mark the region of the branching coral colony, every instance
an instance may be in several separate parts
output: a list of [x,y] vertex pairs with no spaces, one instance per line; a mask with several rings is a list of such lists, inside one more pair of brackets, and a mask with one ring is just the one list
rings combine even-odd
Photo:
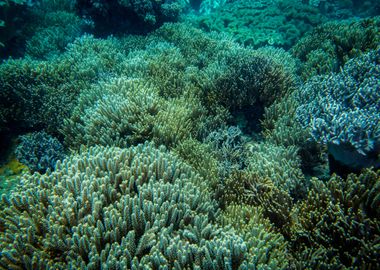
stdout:
[[[216,203],[205,189],[203,180],[186,165],[162,148],[156,149],[150,143],[126,149],[95,147],[84,150],[59,164],[54,172],[43,175],[25,175],[22,179],[22,185],[8,198],[4,198],[1,214],[0,233],[2,253],[0,263],[3,268],[43,268],[66,269],[70,267],[81,269],[99,269],[100,267],[133,268],[147,267],[151,269],[166,267],[183,269],[196,266],[204,268],[211,264],[218,269],[242,268],[251,269],[255,263],[248,255],[245,240],[231,230],[223,230],[212,222],[217,215]],[[271,260],[266,247],[262,246],[255,254],[262,258],[256,262],[267,264]],[[268,241],[269,246],[275,244],[278,238],[274,233],[272,242]]]
[[[44,0],[30,10],[33,14],[32,35],[26,36],[25,58],[5,60],[0,66],[0,137],[8,133],[15,137],[15,155],[31,169],[20,177],[20,183],[8,194],[4,194],[0,203],[0,269],[298,269],[380,269],[380,195],[380,171],[373,167],[379,166],[380,60],[378,18],[341,20],[323,24],[343,3],[335,4],[331,1],[202,1],[128,1],[50,1]],[[182,23],[165,23],[179,18],[191,6],[209,12],[209,17],[188,18]],[[100,38],[81,32],[89,25],[96,35],[105,35],[114,21],[120,24],[113,29],[118,36]],[[126,35],[122,31],[132,28],[131,20],[139,24],[137,30],[154,31],[144,36]],[[206,33],[192,26],[197,25],[223,32],[232,30],[232,37],[222,33]],[[288,51],[304,32],[314,29]],[[350,2],[340,16],[349,16]],[[283,47],[261,46],[269,42]],[[262,20],[273,12],[272,20]],[[235,13],[248,16],[230,16]]]

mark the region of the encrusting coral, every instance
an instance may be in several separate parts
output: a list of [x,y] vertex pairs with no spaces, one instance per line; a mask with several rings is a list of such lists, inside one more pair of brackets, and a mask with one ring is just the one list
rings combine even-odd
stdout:
[[243,239],[230,230],[223,230],[212,223],[217,213],[216,203],[205,189],[201,178],[186,165],[161,148],[156,149],[150,143],[126,149],[99,146],[81,150],[80,153],[58,163],[55,171],[44,174],[24,175],[18,188],[8,197],[4,197],[1,205],[0,220],[0,265],[2,269],[43,269],[47,268],[62,269],[128,269],[132,268],[157,269],[164,267],[183,269],[198,267],[202,269],[253,269],[255,261],[246,255],[247,245]]

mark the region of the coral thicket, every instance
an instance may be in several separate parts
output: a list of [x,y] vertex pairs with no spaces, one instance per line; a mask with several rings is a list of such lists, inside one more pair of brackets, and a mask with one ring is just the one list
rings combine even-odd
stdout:
[[33,171],[37,171],[43,174],[48,169],[53,170],[57,161],[65,159],[65,151],[63,145],[55,138],[45,132],[36,132],[20,136],[19,138],[20,142],[15,149],[15,153],[18,160],[29,168]]
[[[251,269],[257,261],[246,255],[247,246],[243,239],[232,231],[223,231],[212,223],[217,214],[216,202],[210,198],[210,194],[202,188],[202,179],[187,166],[161,148],[157,149],[148,144],[126,149],[97,147],[82,149],[79,154],[57,164],[55,171],[42,175],[37,174],[24,176],[20,185],[9,198],[3,197],[1,209],[0,230],[1,248],[0,263],[2,268],[52,268],[56,269],[79,268],[83,269],[148,267],[152,269],[157,269],[164,266],[172,268],[206,267],[209,265],[216,269],[244,268]],[[271,261],[269,256],[265,262]]]
[[[0,63],[0,163],[0,269],[157,269],[256,270],[285,269],[380,269],[380,195],[380,76],[379,17],[362,17],[379,13],[377,1],[259,0],[76,0],[4,1],[0,1],[0,40],[9,52]],[[13,31],[13,27],[26,23],[26,27]],[[14,16],[14,23],[3,14]],[[28,14],[18,25],[18,18]]]

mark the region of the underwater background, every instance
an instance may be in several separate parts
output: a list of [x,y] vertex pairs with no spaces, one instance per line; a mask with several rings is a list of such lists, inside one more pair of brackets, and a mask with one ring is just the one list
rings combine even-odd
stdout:
[[0,269],[299,269],[380,269],[380,0],[374,0],[76,0],[0,0],[0,242]]

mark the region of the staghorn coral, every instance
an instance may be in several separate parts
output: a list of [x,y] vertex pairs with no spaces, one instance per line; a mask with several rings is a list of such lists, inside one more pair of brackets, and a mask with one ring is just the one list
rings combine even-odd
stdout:
[[294,91],[281,99],[277,100],[270,106],[265,109],[264,117],[261,122],[262,128],[262,134],[266,142],[282,147],[294,146],[298,148],[298,154],[301,158],[301,169],[306,174],[324,178],[329,177],[328,159],[325,147],[317,144],[316,142],[310,141],[310,132],[306,129],[303,128],[296,118],[296,112],[299,105],[296,97],[297,93]]
[[275,188],[273,182],[268,178],[264,178],[258,177],[258,175],[249,171],[245,170],[243,171],[234,171],[222,182],[220,184],[218,188],[217,195],[220,198],[219,201],[222,202],[222,206],[225,207],[232,204],[244,204],[258,206],[267,198],[271,191]]
[[50,133],[57,135],[57,130],[63,125],[63,119],[69,116],[75,105],[80,92],[99,80],[121,72],[121,64],[124,58],[118,43],[114,37],[104,40],[96,39],[91,36],[83,36],[67,46],[66,52],[50,61],[39,61],[28,58],[15,60],[7,60],[0,65],[0,104],[1,115],[8,128],[26,130],[40,129],[44,128]]
[[192,138],[189,138],[182,141],[173,148],[172,151],[188,164],[194,168],[205,180],[212,190],[215,190],[219,180],[218,167],[219,163],[217,158],[210,145],[205,143],[202,143]]
[[68,115],[74,103],[80,87],[81,82],[78,80],[70,80],[74,74],[70,69],[70,63],[61,62],[51,63],[36,61],[28,59],[20,60],[9,60],[0,65],[0,70],[1,76],[0,82],[1,88],[0,99],[1,109],[4,121],[8,127],[27,129],[39,127],[45,127],[50,131],[56,132],[56,128],[60,125],[64,117]]
[[197,98],[184,96],[180,98],[166,100],[161,110],[157,114],[152,132],[153,140],[158,145],[162,144],[171,147],[176,145],[182,141],[191,137],[197,137],[199,129],[204,125],[201,121],[206,113],[206,111]]
[[30,17],[26,30],[27,39],[25,47],[25,56],[31,57],[35,59],[50,59],[64,52],[67,45],[72,42],[90,28],[85,19],[76,14],[75,5],[76,1],[64,0],[56,0],[52,1],[44,0],[39,0],[37,1],[33,1],[29,7],[27,17]]
[[151,34],[149,40],[154,42],[163,41],[173,44],[178,48],[187,61],[188,65],[192,65],[197,67],[202,68],[217,60],[219,56],[223,51],[233,49],[237,44],[226,35],[215,33],[207,33],[185,22],[186,23],[166,23]]
[[246,166],[245,162],[244,147],[248,140],[237,126],[231,126],[229,127],[223,127],[217,130],[212,132],[205,138],[204,142],[210,146],[214,154],[218,161],[218,174],[222,179],[228,176],[232,171],[242,169]]
[[[267,47],[256,51],[241,46],[220,34],[207,34],[186,24],[178,24],[167,23],[143,40],[138,41],[138,50],[129,53],[128,59],[125,63],[124,74],[129,77],[139,77],[155,85],[160,91],[160,96],[167,98],[175,98],[187,95],[198,97],[207,111],[208,125],[216,128],[225,122],[229,113],[235,114],[241,118],[240,125],[245,124],[247,131],[250,131],[251,127],[261,115],[263,107],[270,105],[275,99],[280,97],[289,91],[296,85],[297,79],[295,75],[296,67],[295,60],[283,50]],[[208,128],[209,133],[212,128]]]
[[286,238],[290,236],[291,212],[294,202],[303,199],[306,195],[308,184],[301,170],[301,161],[297,153],[297,148],[293,146],[287,148],[266,143],[248,143],[245,148],[245,160],[246,168],[242,170],[234,170],[224,179],[220,181],[216,191],[216,195],[222,207],[226,207],[231,204],[245,204],[253,206],[260,206],[264,209],[263,213]]
[[356,268],[379,268],[379,262],[379,213],[379,207],[380,173],[366,169],[359,175],[350,174],[345,180],[334,174],[326,184],[318,179],[312,179],[312,186],[306,200],[298,204],[293,210],[294,222],[292,229],[292,238],[293,252],[298,258],[298,264],[301,268],[332,269],[339,266],[349,269]]
[[301,166],[301,160],[298,154],[298,148],[294,146],[285,147],[281,146],[277,146],[269,143],[251,143],[246,147],[248,148],[246,161],[248,169],[252,172],[256,173],[259,177],[271,179],[276,187],[290,194],[295,199],[302,197],[306,190],[306,180],[300,168]]
[[251,46],[255,48],[270,45],[287,48],[291,47],[303,34],[310,30],[315,26],[325,21],[326,17],[322,15],[316,7],[304,4],[298,0],[283,1],[275,0],[238,0],[227,3],[211,14],[189,19],[196,25],[207,31],[214,31],[228,33],[237,41],[242,44]]
[[200,84],[203,102],[209,108],[215,108],[220,105],[225,108],[234,116],[234,120],[233,124],[240,126],[245,133],[259,132],[260,128],[258,119],[261,119],[265,107],[270,105],[277,99],[289,92],[295,87],[297,80],[291,63],[287,68],[285,65],[292,62],[286,57],[286,61],[280,62],[281,57],[289,56],[283,51],[274,53],[275,49],[263,49],[258,51],[235,45],[230,48],[222,51],[217,59],[202,70],[204,80]]
[[131,79],[127,77],[120,77],[102,83],[81,93],[77,106],[70,119],[66,120],[62,130],[67,145],[73,148],[79,148],[82,144],[90,146],[95,144],[123,147],[140,143],[150,140],[156,141],[157,145],[164,144],[169,147],[190,136],[197,133],[197,121],[204,110],[198,100],[184,97],[171,100],[165,100],[158,95],[158,90],[141,79]]
[[225,226],[232,226],[236,231],[244,239],[247,244],[248,252],[255,262],[255,269],[259,269],[269,267],[269,269],[286,269],[290,266],[289,259],[289,255],[287,255],[287,244],[284,238],[281,234],[276,232],[268,220],[264,217],[262,208],[245,205],[238,205],[234,204],[227,207],[223,212],[219,219],[219,223]]
[[20,142],[15,150],[15,154],[18,160],[25,165],[34,172],[37,171],[41,173],[45,173],[47,169],[54,169],[55,165],[58,160],[62,160],[65,156],[65,152],[63,147],[61,143],[54,137],[42,131],[43,132],[36,132],[20,136],[19,138]]
[[122,74],[124,67],[123,63],[126,59],[126,53],[119,39],[111,36],[106,39],[95,38],[94,36],[86,34],[78,38],[67,46],[66,51],[59,60],[64,62],[69,61],[75,70],[77,77],[85,77],[91,82],[95,82],[107,79],[108,78]]
[[235,45],[235,47],[220,54],[217,60],[209,65],[205,70],[205,76],[209,78],[210,86],[205,86],[203,90],[208,100],[216,99],[216,102],[223,105],[231,110],[241,109],[245,107],[254,107],[256,111],[261,107],[269,106],[278,97],[285,95],[292,87],[294,82],[291,73],[273,57],[267,57],[265,50],[255,51],[241,47]]
[[53,57],[63,52],[67,44],[71,42],[85,30],[89,30],[89,26],[84,19],[78,16],[74,7],[76,1],[64,0],[56,0],[52,1],[44,0],[27,0],[23,1],[0,1],[1,8],[0,17],[4,17],[6,21],[5,28],[1,30],[0,40],[5,41],[5,47],[0,49],[1,58],[24,57],[25,53],[30,56],[41,59],[45,59]]
[[49,59],[58,55],[63,52],[67,45],[72,42],[81,35],[85,26],[84,22],[74,13],[60,10],[52,12],[49,12],[41,16],[41,20],[35,28],[34,35],[27,40],[26,44],[25,55],[37,59]]
[[188,60],[183,55],[180,49],[176,46],[165,41],[159,41],[157,42],[149,40],[143,50],[133,50],[128,56],[128,62],[124,71],[128,76],[141,77],[152,83],[159,86],[160,95],[166,98],[174,97],[178,97],[187,92],[188,85],[186,77],[186,65],[188,64]]
[[269,219],[272,223],[284,236],[289,237],[289,233],[291,221],[291,217],[290,215],[293,204],[292,199],[288,193],[276,187],[271,179],[258,176],[256,173],[248,170],[241,171],[235,171],[231,173],[227,179],[220,183],[216,192],[216,196],[221,203],[223,208],[233,204],[246,204],[252,206],[259,206],[264,209],[263,213],[265,217]]
[[309,129],[312,137],[316,142],[327,145],[329,153],[338,161],[352,169],[374,166],[380,166],[379,154],[380,144],[380,120],[379,116],[380,86],[379,82],[380,74],[380,50],[376,50],[349,61],[340,73],[315,77],[310,80],[298,91],[297,101],[299,105],[296,111],[296,118],[304,129]]
[[372,17],[374,18],[354,19],[328,22],[317,27],[307,34],[292,47],[291,51],[293,55],[302,61],[301,74],[305,80],[313,76],[327,74],[331,72],[338,72],[348,60],[359,56],[362,54],[374,49],[379,45],[380,39],[380,17]]
[[4,269],[36,268],[40,269],[51,268],[58,269],[141,268],[158,269],[162,267],[185,269],[192,267],[219,269],[252,269],[253,265],[245,255],[247,249],[245,241],[230,230],[222,232],[218,226],[211,223],[217,212],[215,203],[204,189],[201,179],[187,166],[161,148],[157,149],[148,144],[126,149],[97,147],[82,149],[80,153],[58,163],[55,171],[44,174],[24,175],[18,188],[8,197],[3,197],[0,215],[0,244],[2,252],[0,256],[0,266]]
[[[267,141],[283,146],[296,145],[299,149],[299,154],[302,159],[302,168],[304,172],[316,176],[326,178],[329,163],[327,159],[328,152],[334,158],[330,160],[330,169],[335,170],[345,166],[344,171],[357,170],[364,166],[378,166],[378,144],[377,140],[378,124],[378,81],[379,74],[378,59],[379,51],[375,50],[349,61],[340,73],[314,77],[303,85],[265,109],[264,118],[261,123],[263,128],[262,134]],[[334,168],[336,160],[339,164]]]
[[140,80],[121,77],[102,83],[82,92],[79,98],[78,104],[70,118],[66,120],[61,132],[64,134],[66,144],[73,148],[79,148],[82,144],[90,146],[98,144],[100,145],[119,146],[124,147],[128,145],[141,143],[148,139],[152,131],[154,123],[155,117],[160,109],[163,101],[159,98],[155,89],[146,84]]
[[277,145],[290,146],[303,146],[305,142],[309,136],[308,132],[296,121],[296,110],[298,106],[294,91],[277,100],[271,105],[266,108],[264,114],[263,118],[261,121],[262,130],[262,134],[265,139],[268,143],[272,143]]
[[153,83],[160,85],[160,94],[164,97],[178,97],[189,92],[195,94],[202,95],[199,89],[206,79],[201,72],[204,68],[218,60],[218,54],[223,53],[224,50],[230,50],[238,45],[221,35],[211,34],[207,34],[198,29],[184,23],[167,23],[149,35],[141,42],[136,46],[140,49],[131,52],[128,56],[128,62],[125,68],[127,76],[143,77]]

